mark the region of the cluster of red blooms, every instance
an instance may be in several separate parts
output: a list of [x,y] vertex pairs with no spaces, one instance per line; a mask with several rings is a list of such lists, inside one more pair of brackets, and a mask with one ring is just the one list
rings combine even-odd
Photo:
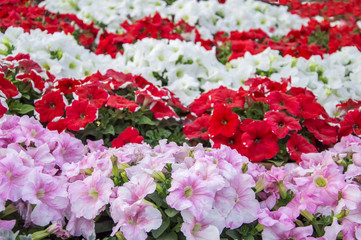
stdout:
[[[84,79],[80,80],[69,78],[57,79],[48,72],[46,81],[39,75],[42,71],[41,67],[30,59],[29,55],[20,54],[14,57],[8,57],[0,65],[0,100],[3,99],[7,100],[21,97],[21,92],[6,76],[9,71],[15,71],[17,72],[15,81],[19,81],[28,82],[31,87],[37,92],[41,94],[39,98],[35,100],[35,111],[40,121],[47,124],[47,127],[51,130],[57,130],[60,132],[66,129],[74,131],[78,131],[86,127],[88,123],[93,123],[97,118],[98,111],[102,106],[122,110],[126,108],[131,112],[135,112],[141,108],[149,108],[153,113],[155,118],[160,120],[171,118],[180,119],[172,107],[177,107],[184,111],[186,109],[175,95],[166,88],[159,88],[142,77],[138,75],[126,74],[119,72],[108,70],[104,75],[98,72]],[[130,92],[134,93],[135,99],[131,100],[117,94],[116,91],[121,89],[126,89]],[[0,105],[0,117],[8,111],[8,107],[1,100]],[[122,136],[127,136],[136,139],[139,135],[129,134],[126,131]],[[120,147],[119,139],[113,144]],[[134,129],[128,129],[131,133],[138,132]]]
[[[175,96],[168,90],[164,88],[160,88],[149,82],[139,75],[126,74],[112,70],[108,70],[105,74],[96,73],[82,80],[78,80],[69,78],[54,80],[54,86],[46,90],[41,99],[35,103],[35,110],[39,115],[40,121],[44,122],[48,122],[48,128],[54,130],[62,131],[66,128],[70,130],[77,131],[83,128],[88,124],[97,119],[97,113],[100,108],[104,106],[122,110],[126,108],[131,112],[135,112],[141,108],[147,107],[153,112],[156,119],[179,118],[172,107],[178,107],[185,110],[185,108]],[[115,93],[117,90],[126,88],[135,93],[135,101],[126,98]],[[66,107],[64,98],[70,95],[75,99]],[[52,120],[60,117],[56,122]],[[64,115],[65,110],[66,118]]]
[[268,47],[275,50],[279,50],[284,55],[290,55],[296,57],[303,57],[308,59],[313,55],[322,55],[326,53],[332,53],[345,46],[355,46],[361,51],[361,39],[360,30],[354,26],[345,25],[339,26],[331,26],[330,22],[326,20],[319,22],[311,18],[307,26],[303,26],[300,30],[291,30],[288,34],[277,41],[268,36],[266,33],[259,29],[252,30],[245,32],[232,31],[229,35],[224,32],[218,32],[215,36],[215,43],[218,43],[220,49],[228,43],[231,43],[231,54],[228,59],[228,61],[241,57],[247,52],[254,54],[260,53]]
[[[293,160],[300,162],[302,153],[316,152],[326,148],[338,141],[339,137],[352,133],[354,123],[361,124],[360,117],[357,121],[357,116],[361,116],[360,112],[356,110],[347,114],[344,121],[339,124],[339,120],[329,117],[323,107],[317,102],[313,93],[306,89],[290,86],[290,79],[285,79],[280,83],[272,81],[268,78],[257,78],[247,79],[248,92],[242,88],[237,91],[221,87],[203,94],[189,106],[192,116],[188,117],[194,121],[184,127],[184,132],[188,139],[200,138],[211,141],[216,148],[226,144],[251,160],[257,162],[267,159],[273,159],[282,160],[286,151]],[[346,110],[347,106],[343,105],[338,106]],[[360,103],[358,102],[350,105],[355,106]]]
[[[30,89],[37,93],[41,93],[45,89],[45,84],[49,79],[43,79],[41,75],[40,75],[43,71],[39,64],[31,60],[29,54],[19,54],[14,57],[10,56],[0,61],[0,118],[8,111],[8,107],[6,101],[8,99],[17,99],[23,96],[22,94],[9,78],[10,72],[16,72],[15,79],[11,79],[15,82],[25,84],[21,87],[29,92],[29,88]],[[47,76],[51,76],[49,72]]]
[[26,0],[0,0],[0,30],[5,30],[9,27],[20,27],[24,29],[24,31],[28,32],[33,29],[39,29],[48,31],[49,33],[60,32],[73,34],[77,29],[79,32],[76,36],[79,42],[86,47],[90,47],[98,33],[99,29],[95,28],[93,23],[89,25],[85,24],[82,20],[78,19],[75,14],[58,14],[52,13],[44,9],[44,7],[40,7],[32,4],[32,1]]
[[361,17],[361,0],[355,0],[341,1],[337,0],[319,1],[311,1],[307,2],[300,0],[278,0],[272,2],[282,5],[287,5],[289,8],[291,13],[297,14],[303,17],[307,17],[322,16],[326,18],[331,18],[336,19],[340,18],[345,19],[352,21]]
[[197,29],[193,26],[191,26],[183,20],[182,20],[177,23],[173,22],[167,18],[162,18],[159,13],[155,13],[154,17],[148,16],[138,20],[133,23],[129,23],[128,21],[124,21],[120,26],[125,29],[126,32],[122,34],[109,33],[105,31],[100,37],[99,43],[97,48],[95,52],[97,54],[109,54],[114,58],[118,52],[122,53],[122,48],[123,44],[129,43],[127,44],[133,43],[144,38],[164,39],[175,40],[173,39],[186,40],[182,37],[182,33],[194,33],[196,42],[201,42],[203,46],[208,46],[210,41],[206,41],[201,38],[199,33]]

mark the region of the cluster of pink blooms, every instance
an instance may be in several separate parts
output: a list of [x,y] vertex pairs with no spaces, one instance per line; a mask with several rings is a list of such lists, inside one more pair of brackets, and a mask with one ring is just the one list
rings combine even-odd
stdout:
[[[111,236],[120,231],[126,239],[146,239],[149,232],[160,227],[162,223],[162,215],[155,205],[146,197],[156,191],[157,185],[166,180],[165,175],[171,174],[172,182],[165,200],[170,207],[180,212],[183,219],[181,230],[188,239],[219,239],[224,228],[236,229],[243,225],[257,220],[262,229],[262,239],[316,239],[311,236],[316,229],[311,225],[302,225],[306,218],[311,223],[317,213],[323,216],[334,216],[332,225],[324,227],[325,235],[320,239],[335,239],[341,231],[345,240],[361,236],[361,192],[359,183],[361,166],[361,138],[350,136],[344,137],[332,149],[319,153],[304,154],[300,165],[292,164],[267,170],[261,165],[253,163],[236,151],[224,146],[219,149],[206,149],[201,146],[191,147],[187,145],[181,146],[162,140],[154,149],[146,144],[127,144],[120,148],[107,148],[102,145],[102,141],[88,141],[87,145],[65,132],[60,133],[46,129],[34,118],[4,115],[0,120],[0,212],[10,207],[15,207],[24,220],[26,228],[36,225],[45,227],[52,224],[62,230],[53,232],[63,236],[81,236],[88,238],[95,235],[95,219],[109,206],[110,216],[115,224]],[[0,220],[0,229],[12,229],[16,224],[15,220]],[[121,186],[114,184],[113,180],[119,173],[127,181]],[[291,190],[294,194],[292,200],[283,206],[277,205],[281,200],[286,198]],[[345,168],[347,160],[349,165]],[[172,170],[168,172],[170,165]]]

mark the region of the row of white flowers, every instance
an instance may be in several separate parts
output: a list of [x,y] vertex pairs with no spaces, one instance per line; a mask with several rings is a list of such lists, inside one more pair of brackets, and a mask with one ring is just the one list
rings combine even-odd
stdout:
[[144,39],[133,44],[124,44],[124,55],[118,54],[115,60],[105,55],[97,55],[78,45],[72,37],[60,33],[50,34],[36,30],[25,34],[21,28],[9,28],[4,34],[0,34],[0,50],[7,51],[6,43],[13,47],[12,54],[23,53],[29,53],[31,57],[58,78],[65,77],[82,78],[97,71],[104,72],[109,69],[143,75],[146,79],[156,84],[162,84],[158,76],[163,76],[167,81],[167,87],[177,95],[183,103],[189,104],[204,91],[208,91],[221,85],[236,89],[243,85],[246,79],[253,77],[256,73],[270,75],[272,80],[291,77],[293,86],[306,87],[316,94],[320,102],[330,114],[334,113],[336,104],[349,98],[361,99],[361,53],[354,47],[345,47],[340,51],[330,54],[326,54],[323,59],[319,56],[313,56],[309,60],[287,56],[282,57],[278,51],[268,49],[256,55],[247,54],[224,65],[217,61],[214,49],[208,52],[198,44],[176,40],[166,40]]
[[88,23],[94,22],[102,26],[106,25],[107,30],[113,32],[121,32],[122,30],[119,24],[126,20],[136,20],[149,15],[153,15],[156,11],[160,13],[162,17],[166,17],[170,18],[173,16],[175,21],[179,21],[183,19],[190,24],[196,26],[204,38],[213,38],[212,34],[218,31],[224,31],[229,32],[233,30],[243,31],[260,28],[272,36],[275,35],[285,35],[292,29],[300,29],[302,25],[307,24],[308,19],[303,19],[296,15],[290,14],[285,6],[273,6],[259,1],[251,0],[227,0],[225,4],[221,4],[216,0],[203,1],[189,0],[178,0],[171,5],[167,5],[163,0],[106,0],[102,1],[92,0],[45,0],[40,5],[53,12],[70,13],[74,13],[81,19]]

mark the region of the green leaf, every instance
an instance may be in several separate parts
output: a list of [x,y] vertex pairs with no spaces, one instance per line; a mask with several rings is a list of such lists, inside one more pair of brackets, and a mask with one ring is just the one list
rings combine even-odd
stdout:
[[242,239],[242,237],[237,231],[233,230],[227,230],[226,233],[226,235],[232,238],[233,239]]
[[177,210],[170,208],[169,208],[165,210],[165,212],[167,215],[168,216],[171,218],[173,217],[179,213]]
[[139,124],[146,125],[144,124],[149,125],[157,125],[157,122],[154,121],[147,117],[148,116],[142,115],[138,121],[137,119],[137,123]]
[[103,133],[106,134],[108,134],[115,135],[115,131],[113,125],[109,125],[111,124],[107,125]]
[[169,226],[170,225],[170,221],[169,218],[165,218],[167,219],[163,219],[162,225],[157,229],[156,230],[152,230],[152,234],[154,238],[156,238],[160,237]]
[[171,232],[163,235],[159,238],[157,239],[160,240],[178,240],[177,234],[175,232]]
[[22,104],[19,110],[18,109],[18,113],[23,114],[25,114],[34,110],[36,108],[32,105],[26,104]]
[[160,127],[159,132],[161,138],[166,138],[170,136],[172,134],[171,131],[167,130],[163,128],[161,128]]
[[95,231],[96,233],[111,232],[114,224],[113,221],[109,220],[108,221],[96,222],[95,225]]
[[167,219],[163,219],[162,225],[157,229],[156,230],[152,230],[152,233],[153,237],[157,238],[161,236],[164,232],[169,227],[170,223],[170,222],[169,218],[165,218]]

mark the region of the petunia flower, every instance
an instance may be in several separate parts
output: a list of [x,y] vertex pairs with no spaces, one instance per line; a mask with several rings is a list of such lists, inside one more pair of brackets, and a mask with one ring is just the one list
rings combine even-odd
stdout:
[[128,108],[130,112],[135,112],[141,108],[140,106],[133,101],[127,99],[121,96],[117,95],[111,95],[106,102],[106,105],[112,107],[119,109],[123,109]]
[[61,221],[63,217],[63,213],[68,205],[68,194],[66,190],[65,178],[61,177],[55,177],[45,174],[41,173],[34,168],[29,175],[22,191],[22,199],[36,205],[36,206],[31,213],[31,221],[36,224],[40,226],[46,226],[50,222]]
[[111,142],[112,146],[113,147],[118,148],[123,146],[128,143],[141,143],[144,139],[141,135],[140,137],[138,130],[132,127],[128,127],[121,133],[120,133],[118,137]]
[[271,128],[273,133],[277,135],[277,137],[281,139],[285,137],[288,133],[290,131],[296,130],[301,130],[302,128],[298,120],[295,118],[289,116],[285,113],[283,112],[269,111],[265,113],[264,120]]
[[4,77],[4,73],[0,72],[0,96],[7,98],[17,98],[21,96],[21,93],[19,93],[17,87],[9,80]]
[[169,190],[170,194],[166,198],[167,203],[173,208],[179,211],[186,210],[190,211],[194,216],[201,218],[207,214],[212,207],[214,200],[214,191],[211,191],[206,181],[203,180],[202,177],[184,169],[179,169],[172,173],[173,181]]
[[208,131],[209,123],[210,116],[207,114],[203,114],[203,115],[195,120],[191,123],[187,125],[184,126],[184,130],[183,131],[185,135],[186,135],[188,139],[199,138],[203,138],[201,139],[207,140],[209,139],[209,135]]
[[111,215],[113,219],[117,224],[113,229],[111,236],[115,235],[119,228],[122,232],[124,236],[127,240],[145,240],[147,237],[147,232],[149,232],[153,229],[156,229],[160,227],[162,223],[162,216],[160,212],[150,204],[137,204],[129,205],[124,203],[120,205],[115,202],[113,202],[110,209]]
[[91,105],[92,105],[99,109],[100,108],[105,104],[108,98],[108,93],[103,89],[99,87],[93,86],[84,86],[83,84],[83,86],[76,88],[75,94],[78,96],[79,100],[83,100],[88,99]]
[[262,161],[265,159],[269,159],[276,155],[279,149],[277,141],[278,139],[276,135],[272,131],[270,126],[266,122],[262,121],[254,121],[247,126],[247,130],[243,134],[241,138],[244,145],[247,149],[247,157],[252,161],[257,162]]
[[94,219],[105,207],[105,205],[109,203],[110,197],[112,193],[112,189],[114,185],[113,181],[109,178],[104,176],[100,171],[96,171],[82,181],[80,180],[74,182],[70,184],[68,189],[71,208],[72,213],[78,218],[83,217],[89,220]]
[[257,213],[260,208],[259,202],[256,200],[254,191],[252,189],[255,185],[255,183],[251,176],[247,174],[238,174],[230,180],[230,186],[224,188],[217,192],[215,199],[215,207],[220,210],[221,213],[224,214],[226,222],[226,227],[232,229],[238,228],[245,223],[250,223],[257,219]]
[[35,102],[35,111],[39,114],[41,123],[42,122],[49,122],[53,120],[54,118],[63,116],[65,108],[65,103],[63,97],[60,93],[59,91],[52,91],[48,93],[44,95],[43,95],[41,99]]
[[348,112],[345,116],[343,121],[340,122],[341,127],[340,130],[340,135],[342,136],[346,136],[352,133],[356,134],[357,135],[361,135],[361,112],[358,110],[355,110]]
[[210,103],[216,105],[221,104],[225,104],[229,107],[231,108],[235,107],[244,108],[245,100],[244,93],[242,88],[241,87],[240,91],[235,91],[227,88],[223,86],[218,87],[220,88],[215,89],[214,93],[210,95]]
[[285,109],[287,112],[295,116],[298,114],[299,110],[299,106],[298,100],[297,98],[287,94],[277,91],[275,91],[270,93],[267,97],[267,102],[270,106],[271,111],[272,110],[277,110],[277,111]]
[[303,124],[310,132],[314,134],[315,137],[319,140],[325,145],[336,143],[338,139],[338,129],[336,126],[332,126],[322,119],[306,119],[303,123]]
[[84,100],[80,101],[78,100],[74,100],[71,105],[66,108],[66,116],[67,114],[66,123],[67,127],[69,130],[78,131],[84,128],[88,123],[92,123],[97,117],[97,108],[92,105],[90,105],[88,100]]
[[8,110],[8,105],[6,103],[5,99],[1,97],[0,98],[0,119]]
[[219,134],[221,134],[227,137],[231,137],[235,132],[240,123],[240,121],[239,116],[235,113],[232,112],[232,109],[223,104],[215,106],[211,116],[209,124],[209,128],[208,130],[211,136],[215,136]]
[[301,157],[302,153],[306,153],[317,152],[317,151],[316,147],[308,142],[302,135],[298,134],[291,134],[291,136],[287,143],[287,150],[289,153],[292,160],[296,160],[298,164],[299,163],[301,162]]

